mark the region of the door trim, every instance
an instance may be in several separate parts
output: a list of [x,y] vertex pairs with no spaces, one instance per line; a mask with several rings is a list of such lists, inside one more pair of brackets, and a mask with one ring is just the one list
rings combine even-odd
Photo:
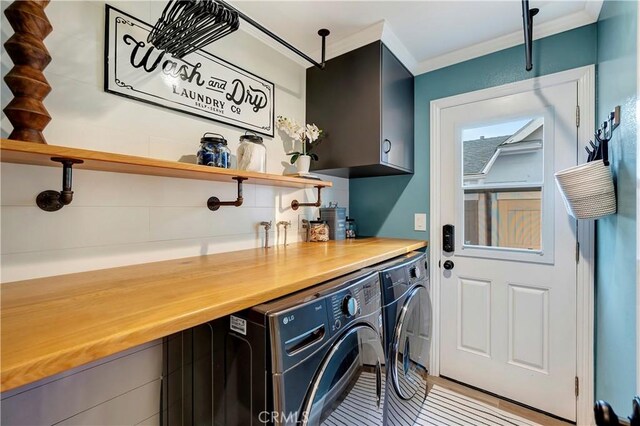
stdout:
[[[578,129],[578,163],[584,163],[584,155],[580,155],[581,142],[590,140],[595,124],[595,64],[561,72],[431,101],[430,106],[430,242],[429,258],[431,267],[429,269],[433,315],[433,333],[431,353],[431,374],[439,377],[440,369],[439,350],[440,346],[440,269],[437,265],[440,260],[441,233],[440,228],[440,210],[433,207],[440,205],[440,142],[441,130],[440,126],[441,110],[450,107],[524,92],[570,82],[578,82],[578,104],[580,108],[580,125]],[[576,415],[577,425],[595,425],[592,407],[594,396],[594,223],[590,220],[577,222],[577,238],[580,248],[577,269],[576,319],[577,355],[576,362],[580,391],[576,401]]]

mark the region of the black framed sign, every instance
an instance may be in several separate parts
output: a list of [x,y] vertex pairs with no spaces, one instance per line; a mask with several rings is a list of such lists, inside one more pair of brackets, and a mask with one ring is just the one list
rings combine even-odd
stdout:
[[104,88],[106,92],[217,121],[273,137],[274,133],[274,84],[202,50],[195,51],[181,59],[177,59],[148,43],[147,38],[152,26],[106,4],[105,41],[105,74]]

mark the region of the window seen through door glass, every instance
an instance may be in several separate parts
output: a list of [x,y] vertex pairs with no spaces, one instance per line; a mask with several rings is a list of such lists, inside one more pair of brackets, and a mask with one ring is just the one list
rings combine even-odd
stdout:
[[543,167],[543,117],[534,117],[462,130],[462,149],[463,173],[462,180],[464,203],[464,246],[479,246],[540,251],[542,247],[542,205]]

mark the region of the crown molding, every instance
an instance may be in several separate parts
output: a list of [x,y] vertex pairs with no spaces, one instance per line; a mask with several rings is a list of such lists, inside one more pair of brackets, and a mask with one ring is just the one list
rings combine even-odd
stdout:
[[[381,40],[406,68],[413,73],[413,71],[417,64],[417,61],[396,35],[393,31],[388,22],[381,20],[351,35],[334,42],[327,41],[327,60],[341,55],[376,41]],[[321,52],[319,48],[314,54],[319,55]]]
[[[371,43],[377,40],[381,40],[385,24],[385,20],[381,20],[357,32],[336,41],[331,40],[331,36],[327,39],[326,54],[326,59],[328,60],[336,57]],[[318,49],[313,52],[314,55],[321,55],[321,49]]]
[[[523,36],[521,31],[516,32],[419,62],[414,57],[395,34],[387,21],[381,20],[355,33],[335,41],[331,39],[331,35],[327,38],[326,55],[327,60],[341,55],[378,40],[383,42],[409,70],[412,74],[417,75],[442,68],[522,44]],[[534,40],[546,37],[596,22],[599,16],[604,0],[587,0],[583,10],[551,21],[539,24],[534,24]],[[313,65],[251,25],[245,23],[240,25],[240,30],[252,36],[301,66],[308,68]],[[321,57],[321,49],[319,48],[311,52],[305,52],[320,63]],[[234,2],[234,6],[241,10],[242,2]],[[317,44],[320,45],[320,37]]]
[[[432,71],[505,49],[519,45],[523,43],[523,35],[521,31],[513,33],[480,43],[420,62],[414,69],[414,75],[418,75],[424,73]],[[534,21],[534,40],[546,37],[596,22],[598,18],[603,1],[598,0],[596,1],[588,1],[585,9],[570,15],[565,16],[548,22],[536,25]]]
[[417,60],[395,34],[387,23],[385,23],[381,40],[405,67],[414,75],[415,75],[414,71],[418,64]]

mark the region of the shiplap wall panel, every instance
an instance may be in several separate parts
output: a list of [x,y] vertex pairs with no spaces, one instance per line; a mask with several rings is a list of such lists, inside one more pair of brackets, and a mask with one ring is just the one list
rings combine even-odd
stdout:
[[[61,426],[88,426],[135,425],[148,419],[159,412],[161,380],[157,379],[153,381],[107,401],[97,406],[82,412],[57,424]],[[156,426],[160,424],[156,422]]]
[[[115,424],[135,424],[158,412],[160,408],[160,394],[159,385],[149,386],[150,383],[160,382],[162,371],[162,345],[160,340],[151,345],[123,356],[115,355],[84,369],[80,368],[74,373],[55,376],[40,386],[18,389],[3,397],[1,403],[1,424],[17,426],[53,425],[71,418],[90,409],[98,410],[91,413],[94,417],[105,411],[100,411],[99,406],[115,399],[120,399],[119,403],[124,406],[129,403],[136,405],[140,413],[131,423],[111,423]],[[85,424],[98,424],[94,422]]]
[[136,426],[156,426],[160,425],[160,416],[159,412],[135,425]]

